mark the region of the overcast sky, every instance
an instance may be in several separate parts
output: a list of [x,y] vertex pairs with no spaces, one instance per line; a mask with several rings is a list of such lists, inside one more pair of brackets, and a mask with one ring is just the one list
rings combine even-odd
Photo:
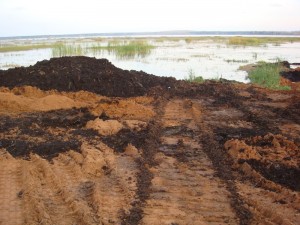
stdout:
[[11,36],[55,34],[93,33],[116,32],[164,31],[169,30],[226,31],[291,31],[300,30],[300,0],[104,0],[0,0],[0,36]]

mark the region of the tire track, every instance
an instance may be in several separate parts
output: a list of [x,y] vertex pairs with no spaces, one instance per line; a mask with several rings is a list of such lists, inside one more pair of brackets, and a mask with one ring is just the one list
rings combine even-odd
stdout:
[[82,147],[82,152],[69,151],[61,154],[50,162],[34,154],[31,155],[29,161],[23,161],[26,169],[24,175],[29,178],[24,181],[24,199],[26,208],[29,213],[25,215],[25,224],[113,224],[121,224],[124,214],[129,213],[131,207],[130,203],[135,201],[136,185],[136,179],[137,165],[132,157],[124,155],[115,154],[113,150],[101,143],[96,146],[92,146],[85,143]]
[[144,216],[144,207],[148,198],[150,197],[150,191],[151,181],[154,177],[150,168],[156,164],[154,156],[157,151],[159,147],[160,140],[159,139],[161,132],[160,118],[161,118],[165,104],[165,100],[157,100],[154,106],[155,107],[156,115],[149,123],[148,128],[148,135],[144,142],[144,144],[141,149],[141,157],[136,158],[135,160],[138,170],[136,174],[136,200],[131,203],[132,208],[130,209],[129,213],[125,214],[122,219],[122,225],[132,225],[139,224],[142,220]]
[[[219,136],[217,136],[215,132],[216,128],[213,131],[212,127],[218,127],[223,125],[220,124],[225,124],[228,126],[233,117],[234,119],[234,127],[239,127],[239,123],[243,123],[239,121],[241,114],[237,111],[228,108],[224,111],[218,111],[219,109],[211,105],[211,101],[204,100],[194,100],[191,108],[191,112],[196,123],[200,131],[198,138],[199,138],[199,143],[203,146],[203,150],[207,156],[210,160],[213,166],[217,176],[225,183],[226,188],[230,194],[230,204],[235,213],[238,218],[239,224],[250,224],[252,219],[252,215],[248,208],[246,207],[242,197],[239,194],[235,182],[236,177],[234,175],[231,167],[232,163],[224,149],[223,145],[218,142]],[[215,118],[211,119],[212,114],[216,113],[217,115],[221,112],[221,116],[216,116],[220,118]],[[201,108],[202,109],[200,113],[197,109]],[[228,118],[223,116],[227,114]],[[209,124],[212,122],[213,125]],[[223,98],[220,96],[221,100]]]
[[[185,100],[174,99],[167,104],[163,117],[161,118],[163,122],[162,143],[159,147],[159,151],[154,157],[157,163],[151,170],[154,177],[152,181],[150,195],[146,202],[142,224],[203,224],[207,223],[214,224],[226,223],[231,224],[238,224],[238,218],[236,218],[235,213],[230,204],[230,193],[227,191],[225,182],[215,176],[215,170],[213,165],[203,150],[202,146],[198,143],[196,134],[200,132],[190,110],[193,104],[190,100]],[[198,110],[198,114],[202,113]]]
[[28,180],[26,180],[25,189],[26,187],[26,203],[31,213],[26,216],[27,224],[40,224],[38,223],[47,224],[93,224],[89,221],[85,221],[82,214],[78,211],[73,210],[76,208],[72,204],[72,198],[68,199],[66,198],[65,191],[61,185],[60,182],[59,174],[55,174],[51,165],[45,160],[33,154],[30,161],[26,162],[28,171],[30,175]]
[[1,155],[0,158],[0,194],[1,192],[0,199],[0,224],[7,225],[19,225],[24,224],[23,215],[22,198],[23,194],[22,187],[22,167],[20,161],[14,159],[8,155],[7,156]]

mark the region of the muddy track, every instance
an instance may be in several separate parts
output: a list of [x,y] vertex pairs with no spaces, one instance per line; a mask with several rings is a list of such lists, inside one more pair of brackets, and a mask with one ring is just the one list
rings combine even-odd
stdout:
[[132,225],[139,224],[142,219],[143,219],[144,215],[144,207],[146,203],[150,196],[150,190],[151,182],[153,178],[153,174],[151,173],[150,168],[156,165],[154,157],[159,147],[160,140],[159,138],[161,134],[160,127],[160,118],[163,112],[162,110],[166,104],[165,101],[159,100],[161,101],[156,102],[155,107],[156,115],[154,119],[149,123],[148,131],[148,135],[145,137],[143,145],[141,147],[141,158],[136,158],[136,164],[138,165],[139,171],[137,174],[137,189],[136,193],[137,197],[137,201],[134,202],[130,211],[127,215],[124,216],[122,224],[128,224]]
[[[217,224],[221,223],[238,224],[238,219],[230,206],[230,194],[227,190],[226,183],[215,176],[215,170],[213,165],[203,150],[203,146],[197,142],[199,132],[198,127],[190,108],[191,100],[173,99],[167,103],[160,121],[162,129],[160,145],[158,146],[158,150],[154,156],[157,165],[151,168],[153,175],[153,179],[151,183],[149,200],[147,199],[141,224],[201,224],[206,223]],[[201,106],[197,106],[194,110],[201,110]],[[179,119],[177,114],[181,114]]]
[[208,126],[202,123],[202,129],[205,130],[200,137],[201,142],[204,147],[202,148],[212,162],[219,178],[223,180],[226,185],[227,190],[229,191],[231,195],[230,202],[231,206],[235,211],[236,214],[239,219],[239,224],[243,225],[250,224],[252,217],[252,213],[245,207],[245,203],[241,197],[238,193],[235,182],[236,177],[232,172],[231,168],[232,162],[228,155],[224,150],[223,146],[217,141],[217,137]]
[[0,194],[1,192],[0,201],[1,201],[0,208],[0,224],[22,224],[24,214],[23,213],[23,207],[21,199],[23,194],[22,187],[21,188],[22,180],[22,169],[20,164],[15,160],[11,158],[4,161],[0,161],[1,170],[0,171]]

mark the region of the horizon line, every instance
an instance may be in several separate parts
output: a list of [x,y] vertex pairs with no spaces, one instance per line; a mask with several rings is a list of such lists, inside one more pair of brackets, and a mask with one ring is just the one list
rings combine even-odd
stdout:
[[0,36],[0,39],[11,38],[16,38],[39,37],[50,37],[77,36],[81,35],[88,36],[88,35],[93,36],[99,35],[100,36],[124,36],[129,35],[127,36],[140,35],[195,35],[228,35],[232,34],[237,35],[239,34],[248,35],[254,34],[259,35],[272,35],[276,36],[281,35],[293,35],[297,36],[300,35],[300,30],[286,31],[279,31],[273,30],[275,31],[255,30],[251,30],[229,31],[217,31],[219,30],[211,31],[207,31],[187,30],[168,30],[164,31],[149,31],[133,32],[129,31],[119,32],[105,32],[97,33],[99,32],[83,33],[77,33],[55,34],[47,34],[25,35],[4,36]]

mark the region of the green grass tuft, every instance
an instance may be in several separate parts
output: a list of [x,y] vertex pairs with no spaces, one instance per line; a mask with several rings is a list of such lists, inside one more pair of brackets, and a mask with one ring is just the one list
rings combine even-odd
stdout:
[[194,71],[191,69],[188,71],[188,77],[185,78],[186,81],[191,82],[196,82],[200,83],[204,82],[204,78],[201,76],[196,76]]

